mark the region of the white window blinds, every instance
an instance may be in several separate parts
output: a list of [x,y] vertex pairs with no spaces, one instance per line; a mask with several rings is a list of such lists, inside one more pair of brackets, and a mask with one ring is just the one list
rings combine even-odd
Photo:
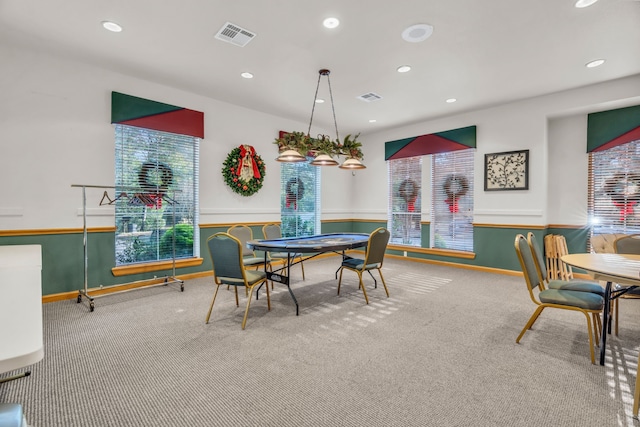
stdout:
[[422,156],[387,161],[389,186],[388,207],[388,227],[391,234],[390,243],[415,246],[421,247],[421,202]]
[[640,233],[640,160],[640,139],[605,150],[592,152],[589,155],[589,190],[588,211],[593,234],[610,233]]
[[432,210],[430,239],[430,247],[466,251],[473,251],[473,193],[474,149],[465,149],[432,155]]
[[311,165],[307,162],[299,162],[295,163],[281,163],[281,228],[283,237],[295,237],[319,234],[321,229],[320,217],[321,209],[320,203],[321,195],[321,183],[320,168]]
[[115,125],[115,171],[117,200],[115,204],[116,226],[116,265],[122,265],[171,259],[174,255],[178,258],[198,256],[199,234],[195,229],[198,219],[198,172],[199,138],[189,136],[123,125]]

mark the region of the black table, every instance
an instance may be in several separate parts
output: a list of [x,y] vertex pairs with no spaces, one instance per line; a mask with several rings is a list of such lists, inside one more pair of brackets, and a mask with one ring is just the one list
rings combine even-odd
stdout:
[[369,234],[361,233],[329,233],[311,236],[282,238],[276,239],[253,240],[247,241],[247,245],[251,250],[265,251],[265,267],[269,252],[278,252],[287,253],[287,266],[271,272],[267,271],[267,279],[281,283],[286,285],[291,296],[296,306],[296,315],[300,314],[297,300],[291,289],[289,277],[281,273],[283,271],[289,272],[292,266],[302,261],[292,262],[293,255],[300,253],[305,254],[313,254],[305,259],[312,258],[324,253],[332,252],[341,254],[343,260],[348,258],[345,254],[346,250],[367,246],[369,238]]

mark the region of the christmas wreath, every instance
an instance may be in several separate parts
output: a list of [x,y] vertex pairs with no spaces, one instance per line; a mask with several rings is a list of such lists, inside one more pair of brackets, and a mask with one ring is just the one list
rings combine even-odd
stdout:
[[617,173],[605,181],[603,187],[604,192],[609,196],[614,206],[620,209],[620,220],[624,221],[628,215],[634,215],[634,207],[640,200],[640,176],[636,174],[631,174]]
[[141,188],[148,191],[153,190],[153,191],[158,190],[164,193],[173,182],[173,173],[170,167],[162,163],[146,162],[141,165],[138,175],[138,182]]
[[222,172],[225,183],[235,192],[243,196],[251,196],[262,188],[263,183],[266,172],[265,165],[261,157],[257,154],[252,146],[246,145],[241,145],[230,152],[223,164]]
[[303,183],[303,181],[296,177],[288,179],[285,190],[286,198],[286,207],[289,208],[293,202],[294,209],[297,209],[297,201],[301,199],[304,195],[305,188]]
[[467,178],[462,175],[456,174],[450,174],[445,180],[442,187],[446,195],[445,201],[449,206],[450,212],[455,213],[459,212],[458,200],[468,192],[469,188],[469,183]]
[[419,192],[419,188],[415,181],[410,179],[406,179],[401,182],[398,188],[398,194],[407,204],[407,211],[412,213],[415,209],[415,201]]

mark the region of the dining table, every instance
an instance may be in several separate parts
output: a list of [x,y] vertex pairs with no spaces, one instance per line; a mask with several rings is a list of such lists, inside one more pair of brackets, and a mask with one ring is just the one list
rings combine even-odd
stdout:
[[[578,253],[565,255],[561,257],[562,262],[585,271],[594,279],[606,282],[604,298],[603,319],[603,325],[601,333],[600,350],[600,365],[604,365],[605,361],[606,343],[607,334],[611,332],[611,301],[640,286],[640,254],[594,253]],[[614,289],[614,283],[622,286]]]

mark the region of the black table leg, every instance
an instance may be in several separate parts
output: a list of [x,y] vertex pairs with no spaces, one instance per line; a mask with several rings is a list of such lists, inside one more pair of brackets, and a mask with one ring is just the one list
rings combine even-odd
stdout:
[[605,362],[606,344],[606,339],[609,332],[609,327],[611,319],[610,306],[611,308],[611,294],[612,282],[607,281],[605,289],[604,301],[603,316],[602,328],[600,348],[600,365],[604,366]]

